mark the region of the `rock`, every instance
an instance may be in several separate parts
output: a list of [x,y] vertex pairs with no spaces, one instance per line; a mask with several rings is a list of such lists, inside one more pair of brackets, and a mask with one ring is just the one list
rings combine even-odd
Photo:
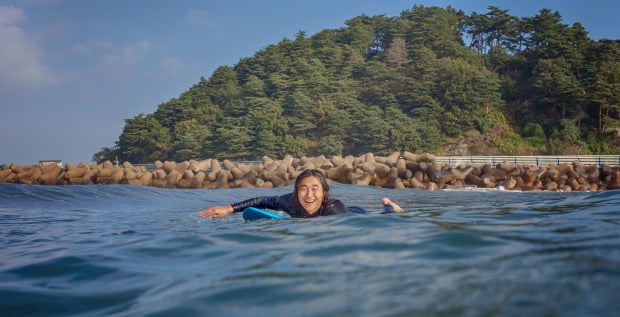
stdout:
[[56,165],[41,166],[36,164],[31,166],[14,164],[0,167],[0,182],[53,185],[72,184],[124,184],[176,188],[202,188],[259,187],[267,188],[292,185],[303,170],[316,168],[325,172],[329,182],[392,188],[410,188],[433,190],[462,188],[468,186],[491,188],[501,185],[508,190],[587,191],[614,189],[620,188],[620,167],[586,165],[577,161],[571,163],[541,167],[503,162],[496,165],[461,164],[456,167],[438,164],[435,157],[429,153],[418,155],[407,151],[393,153],[385,158],[369,153],[356,157],[349,155],[345,157],[333,156],[329,159],[324,156],[295,158],[289,155],[280,160],[263,157],[260,164],[246,165],[225,160],[220,164],[217,159],[192,160],[179,163],[168,161],[155,161],[155,171],[149,171],[143,166],[136,167],[129,162],[123,162],[121,166],[114,166],[110,160],[96,165],[80,162],[77,166],[67,162],[64,168]]
[[131,185],[138,186],[142,186],[144,185],[140,179],[127,179],[126,184]]
[[267,156],[263,156],[262,160],[261,160],[263,165],[267,166],[271,164],[273,161],[272,159]]
[[214,182],[217,178],[217,176],[220,170],[221,170],[221,166],[218,160],[214,159],[212,159],[211,162],[211,168],[209,174],[208,172],[207,180],[211,182]]
[[176,186],[177,182],[181,179],[182,179],[183,175],[176,170],[173,170],[169,172],[166,177],[167,183],[167,187],[172,188]]
[[444,184],[454,182],[457,178],[455,174],[450,170],[446,171],[443,171],[439,173],[438,177],[436,177],[436,181]]
[[204,171],[200,170],[194,176],[191,181],[190,188],[194,189],[203,188],[203,184],[206,178],[206,175]]
[[436,183],[432,182],[429,182],[426,187],[426,190],[433,191],[439,190],[439,188]]
[[154,170],[153,177],[155,179],[165,179],[167,174],[166,173],[163,169],[159,169],[155,171]]
[[142,175],[142,173],[140,173],[136,172],[136,170],[132,168],[128,168],[130,169],[125,169],[125,179],[130,180],[140,179],[140,178]]
[[13,183],[17,181],[17,174],[15,173],[10,169],[2,169],[4,170],[0,170],[0,182],[3,183]]
[[555,182],[551,180],[550,180],[543,185],[543,190],[550,191],[557,191],[558,189],[558,184]]
[[407,151],[406,151],[404,152],[403,152],[402,156],[405,160],[413,162],[417,162],[418,158],[417,155]]
[[465,183],[470,185],[479,186],[482,182],[481,178],[475,174],[474,173],[470,173],[465,179]]
[[145,173],[141,176],[140,181],[141,182],[143,186],[152,186],[152,184],[153,178],[152,173],[148,172],[146,173]]
[[401,189],[405,188],[405,186],[401,178],[396,178],[394,179],[393,180],[393,187],[391,188],[397,189]]
[[426,166],[426,175],[430,181],[431,182],[437,182],[440,175],[440,172],[434,165],[430,164]]
[[482,177],[481,180],[480,185],[479,183],[478,187],[487,188],[493,188],[497,187],[497,183],[490,177]]
[[194,176],[195,175],[194,172],[188,169],[184,171],[183,174],[182,178],[185,179],[192,179]]
[[525,185],[529,186],[533,186],[534,182],[538,179],[537,178],[535,174],[530,168],[526,169],[522,176],[523,182],[524,180]]
[[184,162],[177,164],[174,169],[178,172],[182,174],[187,170],[189,169],[190,164],[188,161],[184,161]]
[[190,189],[192,184],[192,179],[188,179],[184,178],[182,179],[180,179],[176,184],[176,188],[186,189]]
[[375,163],[375,166],[374,171],[376,175],[374,176],[377,178],[386,178],[389,174],[390,170],[389,166],[386,165],[381,163]]
[[168,182],[166,179],[152,179],[152,186],[162,188],[166,188],[166,186]]
[[167,174],[176,169],[176,162],[169,161],[165,161],[163,164],[163,169]]
[[352,173],[352,179],[351,184],[356,185],[370,185],[372,178],[369,174],[365,173]]
[[390,167],[395,167],[401,155],[400,152],[394,152],[386,158],[386,160],[385,164],[389,166]]
[[225,170],[230,171],[235,165],[229,160],[227,159],[222,162],[222,166],[223,166]]
[[457,180],[464,180],[474,169],[472,166],[468,166],[464,168],[458,168],[452,169],[452,171],[455,175]]
[[331,179],[343,183],[348,183],[351,181],[351,177],[350,173],[352,172],[353,168],[353,166],[351,162],[345,162],[345,163],[339,166],[330,169],[326,171],[326,176]]
[[426,185],[416,178],[414,177],[409,180],[411,189],[412,188],[419,189],[425,189],[426,187]]
[[590,165],[585,168],[584,173],[590,183],[596,183],[599,181],[600,177],[601,174],[598,166],[594,165]]
[[616,169],[614,169],[611,173],[609,181],[606,183],[606,187],[609,189],[619,189],[620,187],[620,170]]
[[230,168],[230,171],[234,180],[238,180],[243,179],[246,173],[244,172],[239,168],[235,166],[234,166]]
[[515,190],[517,185],[517,176],[511,176],[505,180],[504,183],[504,188],[507,190]]
[[40,176],[41,184],[46,185],[57,185],[59,182],[60,176],[62,172],[62,168],[60,166],[56,165],[47,165],[49,166],[44,166],[42,169],[42,175]]
[[70,178],[69,180],[69,184],[74,185],[92,185],[95,183],[88,177],[80,177],[76,178]]
[[190,162],[190,169],[195,173],[201,171],[205,172],[211,168],[211,159],[207,159],[200,161],[196,161]]

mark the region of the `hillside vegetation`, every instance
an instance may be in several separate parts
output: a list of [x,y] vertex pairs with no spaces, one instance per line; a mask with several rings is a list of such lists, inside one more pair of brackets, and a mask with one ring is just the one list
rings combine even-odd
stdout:
[[159,105],[155,112],[128,119],[116,145],[96,153],[92,159],[99,162],[114,158],[135,163],[148,163],[158,160],[180,161],[210,157],[234,160],[254,160],[266,157],[333,155],[390,154],[396,151],[427,152],[438,154],[497,154],[516,155],[539,154],[617,154],[620,119],[620,41],[608,39],[592,41],[581,24],[563,25],[560,13],[543,8],[536,16],[519,18],[491,5],[486,13],[466,13],[453,8],[415,6],[395,17],[362,15],[348,20],[342,28],[324,30],[310,36],[301,30],[295,37],[270,45],[232,66],[220,66],[208,79],[204,78],[178,97]]

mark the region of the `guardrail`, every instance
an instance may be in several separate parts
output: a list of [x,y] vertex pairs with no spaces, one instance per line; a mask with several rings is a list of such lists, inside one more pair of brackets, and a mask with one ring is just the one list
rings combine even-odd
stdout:
[[565,163],[571,163],[577,161],[587,165],[596,165],[600,166],[605,163],[612,166],[620,166],[620,155],[560,155],[558,156],[458,156],[436,157],[439,163],[448,164],[453,166],[457,166],[461,164],[471,163],[476,164],[491,164],[494,168],[497,163],[507,162],[505,163],[524,164],[542,166],[548,166],[553,164],[558,165]]

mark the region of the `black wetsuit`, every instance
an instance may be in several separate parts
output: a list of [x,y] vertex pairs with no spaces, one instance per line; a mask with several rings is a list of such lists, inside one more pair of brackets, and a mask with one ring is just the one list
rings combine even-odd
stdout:
[[[290,193],[279,196],[266,196],[253,198],[243,201],[231,204],[233,208],[233,212],[240,212],[244,210],[248,207],[253,207],[263,209],[271,209],[284,211],[294,218],[308,218],[348,213],[368,214],[368,212],[359,207],[346,207],[340,200],[329,198],[322,204],[318,211],[313,214],[308,213],[293,198],[294,193]],[[391,205],[384,205],[384,210],[382,214],[395,212]]]
[[248,207],[252,207],[264,209],[271,209],[284,211],[294,218],[308,218],[355,212],[344,205],[340,200],[329,198],[321,206],[318,211],[313,214],[308,213],[293,199],[293,193],[289,193],[281,196],[268,196],[258,197],[231,204],[234,212],[240,212]]

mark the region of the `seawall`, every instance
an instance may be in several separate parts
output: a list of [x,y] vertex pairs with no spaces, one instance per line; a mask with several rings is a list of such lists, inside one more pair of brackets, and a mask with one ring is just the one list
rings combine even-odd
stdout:
[[552,191],[600,191],[620,188],[620,166],[586,164],[575,162],[543,167],[525,164],[498,163],[494,166],[490,164],[476,164],[466,163],[456,166],[438,163],[434,155],[428,154],[419,155],[408,152],[396,152],[388,156],[376,156],[370,153],[357,157],[352,156],[327,158],[323,156],[295,158],[288,156],[277,161],[266,156],[257,164],[234,163],[228,160],[207,159],[200,161],[186,161],[179,163],[168,161],[156,161],[154,170],[148,170],[143,166],[134,166],[128,162],[116,167],[109,161],[94,165],[83,162],[76,165],[68,163],[63,167],[56,165],[7,165],[0,169],[0,182],[43,185],[70,185],[123,184],[169,188],[205,189],[251,187],[268,188],[292,185],[297,177],[304,169],[318,169],[323,170],[330,182],[393,188],[413,188],[430,190],[470,188],[502,188],[521,191],[541,190]]

